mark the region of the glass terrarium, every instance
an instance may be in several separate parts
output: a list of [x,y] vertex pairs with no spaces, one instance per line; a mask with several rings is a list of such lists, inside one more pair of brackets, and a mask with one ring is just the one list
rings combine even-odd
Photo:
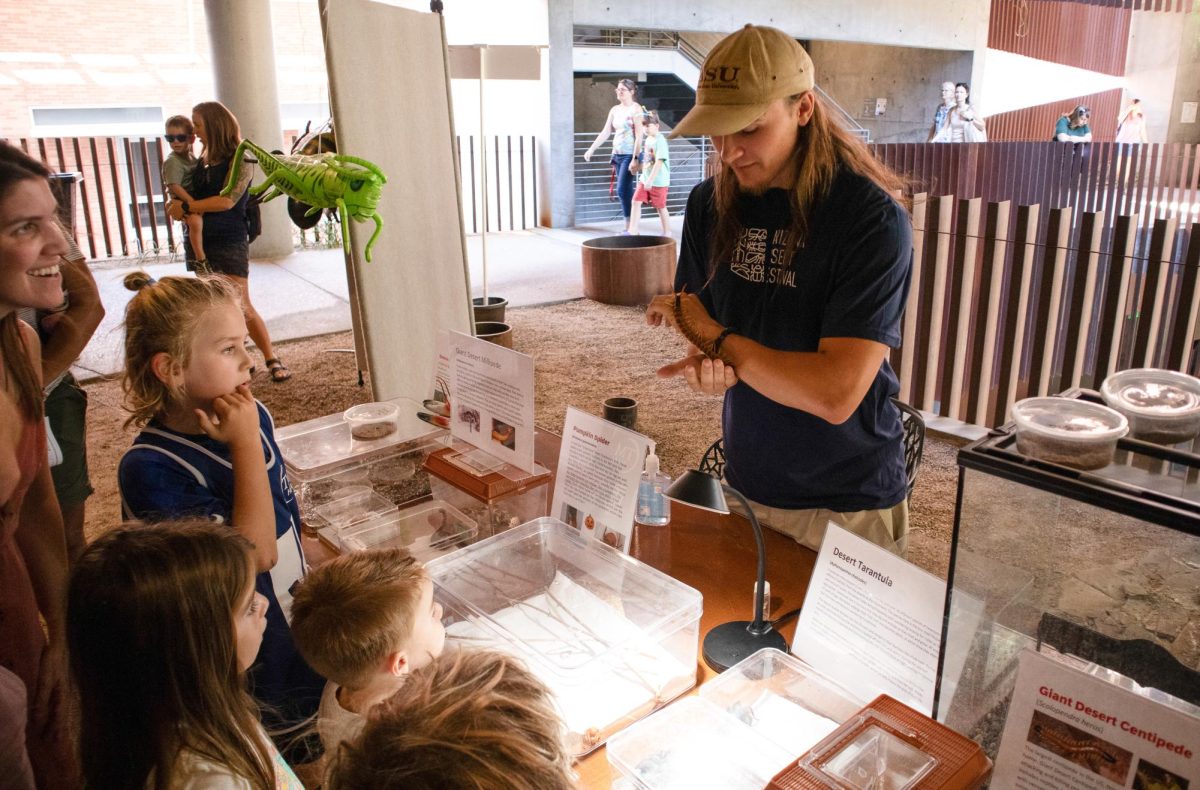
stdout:
[[[1090,664],[1096,672],[1117,673],[1149,694],[1161,692],[1188,700],[1200,691],[1200,533],[1200,457],[1191,446],[1167,447],[1126,437],[1119,440],[1113,462],[1090,472],[1023,455],[1017,448],[1011,424],[959,451],[960,480],[948,584],[949,590],[935,713],[940,721],[980,742],[994,760],[1014,687],[1018,655],[1024,648],[1051,649]],[[1093,393],[1074,391],[1068,395],[1098,401]],[[1155,661],[1144,658],[1154,645]]]
[[627,729],[608,742],[607,757],[616,771],[630,780],[633,786],[647,790],[670,790],[700,787],[721,787],[727,790],[759,790],[782,769],[837,728],[839,724],[859,710],[861,703],[795,658],[774,649],[759,650],[701,687],[698,697],[680,701]]
[[551,689],[568,730],[568,748],[573,755],[583,755],[604,743],[609,737],[695,685],[701,595],[697,591],[599,541],[591,540],[556,519],[540,518],[427,563],[434,584],[436,601],[442,603],[448,641],[464,646],[499,649],[517,656]]
[[[419,405],[403,398],[367,406],[395,405],[396,411],[388,410],[387,421],[365,422],[360,415],[339,413],[283,427],[275,432],[289,478],[296,492],[303,525],[310,531],[336,526],[328,518],[328,512],[346,510],[336,530],[367,519],[355,517],[354,509],[359,505],[377,507],[381,499],[394,508],[430,494],[429,478],[423,467],[429,453],[446,445],[450,439],[448,431],[432,426],[416,417]],[[364,430],[362,426],[375,427],[386,424],[387,430]],[[365,517],[367,510],[358,513]]]
[[456,442],[450,447],[439,448],[427,457],[424,468],[428,473],[433,496],[456,508],[478,524],[480,537],[487,537],[548,514],[552,475],[545,467],[537,464],[533,473],[507,463],[484,451],[462,442]]

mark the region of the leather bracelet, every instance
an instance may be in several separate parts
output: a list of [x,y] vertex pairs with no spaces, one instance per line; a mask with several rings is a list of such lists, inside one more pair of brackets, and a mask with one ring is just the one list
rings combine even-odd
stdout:
[[712,357],[719,357],[722,344],[728,335],[735,333],[736,330],[732,327],[728,327],[723,330],[713,342],[712,347]]

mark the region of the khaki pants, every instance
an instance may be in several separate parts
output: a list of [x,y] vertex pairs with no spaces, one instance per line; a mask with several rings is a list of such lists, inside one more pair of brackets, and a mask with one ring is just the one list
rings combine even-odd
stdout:
[[[841,513],[822,508],[793,510],[770,507],[751,501],[751,505],[760,523],[790,537],[802,545],[818,552],[828,523],[832,521],[845,529],[870,541],[902,557],[906,553],[908,524],[908,500],[902,500],[898,505],[885,509]],[[732,512],[746,515],[740,504],[731,498],[728,503]]]

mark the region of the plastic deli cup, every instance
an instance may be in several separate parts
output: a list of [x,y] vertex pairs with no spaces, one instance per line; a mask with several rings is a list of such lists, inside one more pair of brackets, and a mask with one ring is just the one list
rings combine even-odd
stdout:
[[1083,470],[1099,469],[1112,462],[1118,440],[1129,432],[1128,422],[1122,414],[1105,406],[1068,398],[1043,397],[1023,399],[1013,405],[1012,412],[1016,427],[1016,443],[1018,452],[1030,457]]
[[381,438],[396,431],[399,414],[399,405],[388,402],[374,402],[354,406],[344,412],[343,417],[350,427],[352,438],[359,440],[372,440]]
[[1122,371],[1105,378],[1100,392],[1107,405],[1124,415],[1128,420],[1132,437],[1140,440],[1167,445],[1172,445],[1192,440],[1200,431],[1200,379],[1181,373],[1164,369],[1143,368]]

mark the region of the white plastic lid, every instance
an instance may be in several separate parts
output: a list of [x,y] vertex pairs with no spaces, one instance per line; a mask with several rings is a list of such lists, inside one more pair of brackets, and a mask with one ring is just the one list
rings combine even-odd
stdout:
[[653,476],[658,474],[660,470],[660,462],[658,457],[652,450],[646,457],[644,469],[645,474]]
[[362,424],[396,420],[399,414],[399,407],[396,403],[386,402],[372,402],[354,406],[346,410],[343,414],[343,418],[348,422]]
[[1012,415],[1019,431],[1026,430],[1036,433],[1060,438],[1087,442],[1119,439],[1128,433],[1128,420],[1117,411],[1105,406],[1075,399],[1056,397],[1025,398],[1012,406]]
[[1124,370],[1106,378],[1101,387],[1101,393],[1106,403],[1120,410],[1137,415],[1164,417],[1183,417],[1200,412],[1200,379],[1175,371],[1151,368]]

